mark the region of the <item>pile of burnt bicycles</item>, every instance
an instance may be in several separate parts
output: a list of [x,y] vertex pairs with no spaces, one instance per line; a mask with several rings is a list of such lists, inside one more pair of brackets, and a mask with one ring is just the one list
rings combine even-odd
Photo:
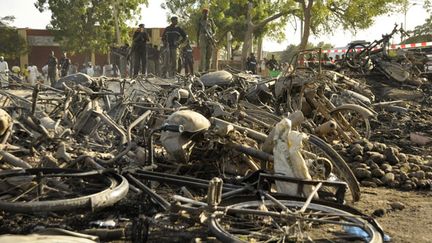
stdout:
[[[79,212],[108,212],[117,205],[130,201],[140,209],[131,228],[108,240],[128,240],[139,242],[152,239],[158,231],[161,238],[165,232],[173,231],[180,235],[196,229],[223,242],[339,242],[352,241],[383,242],[384,233],[374,219],[347,205],[347,202],[360,200],[359,184],[346,162],[331,146],[336,143],[345,144],[368,138],[371,134],[370,120],[376,115],[372,108],[374,97],[366,85],[335,71],[296,67],[285,72],[278,78],[264,80],[258,76],[236,72],[232,69],[210,73],[200,76],[178,76],[173,80],[145,77],[129,79],[91,78],[82,74],[76,74],[59,80],[54,88],[39,84],[33,86],[15,82],[15,88],[0,90],[1,117],[0,124],[2,164],[0,174],[0,209],[10,217],[23,214],[55,213],[59,218]],[[289,119],[290,129],[302,135],[302,145],[296,153],[301,158],[310,177],[304,178],[278,173],[274,164],[281,155],[276,155],[276,125],[284,119]],[[373,46],[360,46],[363,52],[353,51],[347,53],[347,63],[355,68],[365,68],[370,59],[374,64],[379,58],[368,52]],[[74,231],[107,241],[106,235],[97,230],[79,228]],[[277,183],[288,183],[294,192],[287,193],[279,191]],[[388,41],[392,33],[374,44]],[[306,187],[314,189],[304,194]],[[355,44],[351,49],[356,50],[360,44]],[[382,62],[378,66],[384,70]]]

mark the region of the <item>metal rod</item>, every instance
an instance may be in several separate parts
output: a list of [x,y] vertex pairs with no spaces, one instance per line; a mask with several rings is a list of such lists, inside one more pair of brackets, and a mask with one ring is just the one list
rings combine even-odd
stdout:
[[130,151],[132,147],[132,141],[131,130],[141,122],[146,119],[146,118],[152,114],[152,111],[147,111],[143,114],[133,122],[130,124],[127,130],[127,141],[128,145],[127,146],[122,152],[118,154],[113,158],[110,160],[106,162],[108,163],[112,163],[116,161],[122,157]]
[[244,145],[233,143],[229,143],[228,146],[233,148],[238,151],[253,157],[257,158],[261,160],[269,161],[273,161],[274,159],[273,155],[267,153],[251,147]]
[[286,212],[292,213],[294,213],[290,210],[283,204],[278,200],[272,196],[268,193],[264,191],[260,192],[267,198],[277,205]]
[[[181,186],[189,186],[199,188],[203,188],[207,189],[208,187],[209,181],[207,180],[202,180],[194,178],[185,177],[177,176],[161,173],[150,172],[146,172],[144,173],[134,173],[135,176],[148,180],[152,180],[160,182],[168,183]],[[242,186],[240,186],[229,184],[224,184],[223,189],[223,191],[231,191],[235,189],[242,188]]]
[[162,197],[156,193],[144,184],[137,179],[132,175],[131,174],[127,174],[126,177],[132,181],[138,188],[144,191],[144,193],[146,193],[153,199],[157,202],[159,206],[161,206],[166,212],[171,206],[171,204],[166,200]]
[[178,195],[173,195],[172,198],[176,201],[185,202],[183,203],[188,203],[198,206],[208,206],[208,204],[204,202],[197,201],[193,199],[188,198]]
[[211,119],[211,123],[214,124],[231,125],[235,128],[242,132],[247,132],[247,136],[248,136],[259,141],[259,142],[263,142],[266,140],[267,136],[266,134],[258,132],[254,130],[231,123],[224,120],[218,118],[212,117]]
[[5,162],[14,166],[17,167],[26,168],[24,169],[32,168],[32,166],[26,162],[15,156],[3,150],[0,150],[0,156],[2,157],[1,160],[5,161]]
[[306,201],[305,200],[305,204],[302,207],[299,212],[301,213],[305,212],[305,211],[309,205],[314,196],[316,195],[318,191],[321,187],[322,186],[322,182],[318,183],[315,188],[312,192],[308,197]]

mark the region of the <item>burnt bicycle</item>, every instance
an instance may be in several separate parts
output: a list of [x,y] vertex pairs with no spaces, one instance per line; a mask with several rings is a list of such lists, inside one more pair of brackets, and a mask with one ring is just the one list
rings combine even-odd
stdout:
[[413,58],[415,55],[408,55],[403,50],[398,50],[395,58],[389,55],[389,46],[391,38],[398,32],[404,35],[408,35],[402,28],[398,28],[396,23],[393,29],[389,34],[384,34],[381,39],[372,42],[360,41],[356,41],[349,43],[347,51],[345,55],[344,61],[348,67],[366,73],[375,70],[383,74],[390,79],[398,82],[415,81],[421,72],[421,68]]

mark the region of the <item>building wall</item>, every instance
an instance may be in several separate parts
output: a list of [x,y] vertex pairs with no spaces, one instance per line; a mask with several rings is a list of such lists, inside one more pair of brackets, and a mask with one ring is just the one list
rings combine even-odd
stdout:
[[[53,50],[55,55],[59,60],[62,56],[63,50],[59,44],[55,42],[53,34],[49,30],[33,29],[23,28],[25,29],[18,29],[18,33],[26,38],[29,48],[29,52],[27,55],[23,55],[20,59],[20,66],[23,68],[25,64],[29,64],[36,65],[40,70],[47,63],[48,57]],[[82,54],[68,55],[72,63],[81,66],[86,62],[90,62],[92,59],[92,53],[84,53]],[[104,65],[108,59],[106,54],[95,53],[94,65]]]

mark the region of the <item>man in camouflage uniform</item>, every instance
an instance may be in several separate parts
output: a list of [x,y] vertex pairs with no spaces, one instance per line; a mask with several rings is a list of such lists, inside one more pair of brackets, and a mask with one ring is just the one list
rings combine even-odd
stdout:
[[213,20],[209,18],[208,13],[209,15],[209,10],[204,8],[202,12],[202,16],[200,19],[198,26],[198,30],[197,35],[198,39],[197,42],[200,49],[200,55],[201,53],[199,71],[202,72],[207,72],[210,68],[210,64],[212,56],[213,48],[215,44],[214,37],[215,30],[214,29],[214,24]]

